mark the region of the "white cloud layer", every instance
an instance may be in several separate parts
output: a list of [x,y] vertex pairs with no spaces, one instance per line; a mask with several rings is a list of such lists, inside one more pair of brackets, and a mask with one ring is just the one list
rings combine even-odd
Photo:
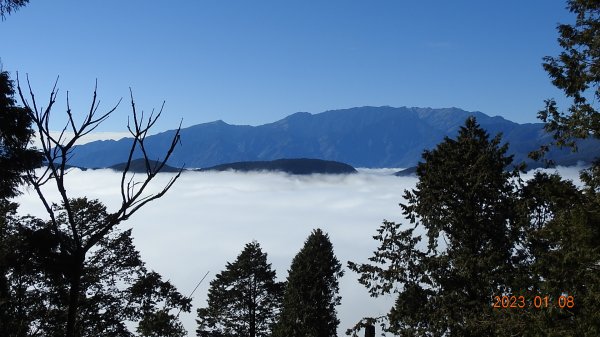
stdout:
[[[148,267],[157,271],[175,284],[182,293],[188,295],[207,271],[209,275],[195,292],[193,303],[194,307],[191,313],[181,316],[190,337],[195,335],[195,309],[204,306],[210,281],[224,268],[227,262],[232,262],[246,243],[255,240],[259,242],[276,270],[279,279],[284,281],[292,259],[301,248],[306,238],[314,228],[321,228],[329,234],[336,254],[347,271],[340,284],[342,303],[338,308],[338,316],[341,320],[338,335],[342,336],[345,330],[355,324],[361,317],[385,315],[393,303],[394,297],[371,298],[364,287],[357,283],[357,275],[346,269],[346,261],[365,262],[378,244],[372,238],[383,219],[402,222],[401,210],[398,204],[405,189],[414,187],[417,178],[384,175],[389,171],[375,170],[361,170],[359,174],[336,176],[291,176],[282,174],[221,172],[217,173],[186,172],[166,195],[143,208],[128,221],[121,225],[123,229],[133,227],[134,241]],[[73,170],[68,174],[66,184],[69,195],[100,199],[112,210],[117,208],[120,200],[119,183],[120,175],[110,170],[81,171]],[[28,191],[17,200],[21,205],[20,214],[28,213],[46,218],[43,208],[34,191]],[[153,185],[158,189],[171,178],[171,174],[160,174]],[[577,178],[577,169],[560,170],[566,177]],[[52,189],[47,190],[52,200],[58,201],[58,194]]]

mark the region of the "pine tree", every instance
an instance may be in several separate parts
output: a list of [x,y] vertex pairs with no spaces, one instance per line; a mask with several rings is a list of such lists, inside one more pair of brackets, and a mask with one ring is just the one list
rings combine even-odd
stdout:
[[[516,266],[512,258],[518,225],[514,180],[518,177],[518,170],[511,167],[512,157],[507,155],[508,145],[500,146],[500,136],[491,139],[471,116],[460,130],[456,140],[447,138],[434,149],[423,153],[424,161],[418,164],[417,173],[419,180],[414,190],[405,192],[406,204],[401,204],[405,216],[415,226],[405,229],[399,224],[385,221],[374,238],[380,242],[380,247],[369,260],[372,264],[357,264],[350,262],[349,267],[360,274],[359,281],[367,287],[374,297],[394,292],[398,294],[396,302],[388,315],[388,331],[398,334],[416,336],[493,336],[495,332],[495,314],[491,307],[492,296],[510,292]],[[426,248],[420,248],[421,236],[414,235],[416,230],[424,232]]]
[[267,254],[262,252],[260,245],[255,241],[247,244],[233,263],[227,263],[226,269],[220,273],[216,277],[210,284],[207,307],[198,309],[198,322],[197,336],[206,337],[226,336],[231,337],[264,337],[271,336],[271,331],[279,313],[283,288],[283,284],[275,281],[276,273],[267,262]]
[[285,290],[281,316],[276,328],[274,335],[280,337],[328,337],[337,336],[337,328],[339,324],[335,308],[341,302],[341,298],[338,294],[339,288],[339,279],[343,274],[340,263],[334,254],[332,245],[327,234],[320,229],[315,229],[307,239],[303,247],[293,260],[290,268]]

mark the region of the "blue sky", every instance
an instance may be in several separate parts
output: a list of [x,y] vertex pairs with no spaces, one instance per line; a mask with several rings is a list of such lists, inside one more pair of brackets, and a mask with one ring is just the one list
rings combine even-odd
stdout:
[[57,75],[61,92],[55,114],[57,125],[64,121],[65,92],[69,90],[72,105],[76,111],[86,111],[94,83],[98,78],[101,107],[107,109],[121,97],[125,99],[117,112],[98,130],[103,131],[123,131],[129,113],[128,88],[132,86],[138,107],[148,111],[166,101],[165,116],[157,128],[163,130],[175,127],[182,117],[185,126],[221,119],[231,124],[257,125],[277,120],[298,111],[317,113],[326,110],[368,105],[381,106],[455,107],[497,115],[519,122],[536,122],[536,112],[542,107],[544,98],[561,98],[561,93],[553,87],[541,66],[542,56],[558,54],[556,24],[574,20],[562,0],[454,1],[344,1],[338,0],[316,1],[145,1],[139,0],[117,1],[31,0],[30,4],[0,22],[2,41],[0,55],[4,70],[29,74],[38,98],[46,99]]

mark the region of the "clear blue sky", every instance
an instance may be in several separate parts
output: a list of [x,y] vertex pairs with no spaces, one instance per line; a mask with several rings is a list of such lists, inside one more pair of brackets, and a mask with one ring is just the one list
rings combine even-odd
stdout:
[[536,113],[542,106],[545,98],[562,96],[553,86],[541,66],[542,56],[558,54],[556,24],[573,20],[564,1],[551,0],[465,1],[336,0],[182,1],[103,0],[97,1],[31,0],[30,4],[0,22],[0,55],[4,70],[29,74],[38,98],[46,99],[57,74],[61,91],[56,112],[57,121],[62,121],[66,90],[70,91],[71,104],[78,110],[85,110],[90,99],[94,81],[98,79],[102,107],[107,108],[121,97],[125,98],[119,110],[100,130],[123,131],[129,109],[128,88],[132,86],[138,107],[148,110],[166,100],[165,117],[158,127],[164,129],[174,128],[181,117],[185,126],[221,119],[231,124],[257,125],[277,120],[297,111],[321,112],[326,110],[368,105],[381,106],[456,107],[501,116],[519,122],[536,122]]

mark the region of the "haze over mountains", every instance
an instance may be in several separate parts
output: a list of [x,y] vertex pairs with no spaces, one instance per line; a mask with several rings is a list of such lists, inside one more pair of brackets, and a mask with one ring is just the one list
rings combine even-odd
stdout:
[[[361,107],[328,111],[317,114],[302,112],[296,113],[276,122],[258,126],[232,125],[219,121],[192,126],[181,130],[181,146],[177,147],[168,164],[175,167],[202,168],[234,162],[253,161],[266,161],[284,158],[311,158],[343,162],[356,167],[377,168],[414,166],[421,158],[422,150],[434,148],[445,136],[454,137],[469,115],[475,116],[479,124],[493,136],[499,132],[503,133],[503,142],[510,143],[509,152],[515,155],[515,161],[528,161],[527,154],[541,145],[549,143],[551,136],[545,133],[542,123],[518,124],[498,116],[492,117],[480,112],[470,112],[455,108],[434,109],[427,108]],[[101,168],[113,166],[123,162],[127,157],[131,139],[93,141],[75,148],[71,165],[89,168]],[[579,152],[573,154],[569,149],[551,151],[549,158],[562,165],[572,165],[580,161],[588,162],[600,155],[600,142],[591,140],[579,142]],[[171,130],[147,137],[146,145],[150,152],[150,158],[157,158],[165,152],[175,131]]]

